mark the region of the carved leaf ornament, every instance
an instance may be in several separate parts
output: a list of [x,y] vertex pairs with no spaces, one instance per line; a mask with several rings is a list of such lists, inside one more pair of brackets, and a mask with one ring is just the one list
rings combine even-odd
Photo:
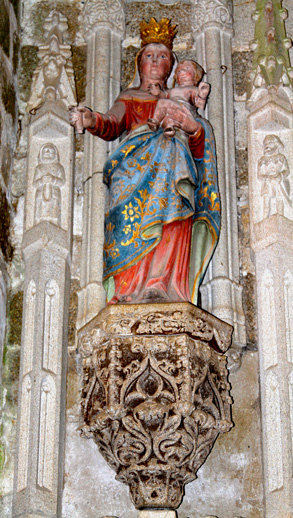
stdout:
[[193,14],[193,18],[192,27],[194,32],[201,30],[205,24],[217,23],[226,28],[231,29],[233,24],[232,10],[230,2],[225,0],[208,0],[204,1],[200,0],[193,0],[190,2],[194,5]]
[[[129,485],[132,499],[136,507],[162,507],[177,508],[181,502],[184,485],[196,478],[196,472],[206,459],[219,433],[227,432],[231,427],[229,385],[227,379],[226,358],[210,346],[214,330],[205,319],[205,312],[197,309],[202,314],[197,325],[197,333],[205,334],[204,338],[192,338],[185,330],[196,323],[187,317],[184,331],[178,319],[179,330],[164,319],[164,312],[153,312],[149,306],[148,314],[136,320],[132,327],[137,334],[113,334],[113,324],[125,326],[126,317],[118,313],[121,306],[115,306],[109,318],[100,316],[98,324],[80,337],[80,351],[84,358],[83,363],[84,372],[82,398],[82,410],[85,423],[82,432],[86,437],[93,437],[102,454],[117,474],[117,479]],[[91,352],[88,347],[93,337]],[[187,308],[192,305],[183,303]]]
[[103,24],[111,27],[119,33],[123,33],[125,24],[124,11],[119,0],[86,0],[84,6],[83,19],[84,23],[84,27],[86,27],[86,36],[90,35],[96,26]]

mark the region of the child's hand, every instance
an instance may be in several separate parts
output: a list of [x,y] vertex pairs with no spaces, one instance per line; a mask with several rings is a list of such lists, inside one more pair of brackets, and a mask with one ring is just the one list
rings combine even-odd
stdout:
[[162,92],[162,90],[159,84],[157,83],[153,83],[149,85],[148,88],[149,93],[150,93],[155,96],[159,96]]
[[201,82],[198,87],[198,92],[199,96],[203,99],[206,99],[208,97],[210,90],[210,85],[208,83],[202,82]]

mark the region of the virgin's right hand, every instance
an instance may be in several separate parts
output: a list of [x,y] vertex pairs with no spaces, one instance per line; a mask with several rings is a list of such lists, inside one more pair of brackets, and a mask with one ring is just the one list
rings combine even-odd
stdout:
[[85,107],[73,107],[69,109],[69,121],[72,126],[76,128],[80,126],[81,124],[84,129],[90,128],[94,128],[96,123],[96,117],[94,113],[89,109]]

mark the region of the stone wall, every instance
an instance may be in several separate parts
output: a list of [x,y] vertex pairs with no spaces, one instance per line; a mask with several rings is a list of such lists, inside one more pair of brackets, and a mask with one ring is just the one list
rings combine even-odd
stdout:
[[[18,1],[1,0],[0,5],[1,18],[0,23],[0,161],[1,168],[0,179],[0,385],[2,385],[0,392],[0,494],[4,496],[0,502],[0,513],[3,517],[11,511],[11,497],[13,478],[13,459],[15,436],[15,426],[17,403],[20,339],[21,323],[22,293],[15,288],[11,277],[14,246],[12,223],[16,208],[17,199],[15,205],[12,192],[12,181],[13,159],[18,136],[17,74],[19,59],[19,45],[20,47],[18,16]],[[7,326],[6,323],[6,303],[7,305]]]
[[[240,5],[235,11],[235,16],[239,16],[233,47],[237,146],[237,163],[239,210],[241,281],[243,285],[248,339],[241,358],[236,355],[230,359],[231,366],[230,377],[234,402],[233,411],[233,419],[235,426],[229,434],[220,438],[204,466],[200,469],[197,480],[186,487],[186,495],[178,511],[180,516],[189,516],[193,518],[202,518],[208,515],[216,515],[222,518],[240,516],[247,518],[261,518],[263,514],[263,498],[260,429],[260,416],[258,382],[258,365],[257,342],[254,309],[254,267],[250,257],[248,202],[248,175],[245,171],[247,147],[247,139],[245,129],[246,110],[245,105],[245,81],[246,67],[251,57],[248,43],[253,37],[252,24],[248,23],[245,30],[242,21],[244,7]],[[70,391],[67,401],[66,477],[63,500],[63,515],[68,518],[74,514],[78,518],[82,518],[85,505],[89,518],[106,515],[135,518],[137,512],[130,502],[127,487],[115,481],[114,473],[108,466],[91,441],[80,438],[78,428],[80,421],[78,384],[80,379],[81,366],[79,357],[72,348],[70,354],[68,384]],[[141,19],[169,17],[179,25],[174,49],[179,59],[189,58],[196,59],[196,49],[194,45],[190,26],[191,8],[190,2],[131,1],[126,4],[126,32],[123,44],[122,77],[122,87],[126,87],[131,81],[134,71],[134,59],[139,47],[139,23]],[[244,4],[245,16],[250,20],[253,4]],[[80,453],[79,458],[74,455],[77,449]]]
[[[2,417],[0,423],[0,473],[2,467],[0,514],[4,518],[10,518],[16,418],[22,301],[23,267],[21,255],[27,150],[27,134],[29,119],[26,106],[29,97],[33,72],[37,65],[37,46],[44,42],[43,21],[54,7],[67,17],[69,26],[67,41],[72,47],[78,101],[83,103],[85,98],[86,68],[86,44],[82,35],[81,4],[78,0],[68,0],[61,2],[25,0],[21,16],[22,38],[20,43],[17,22],[17,1],[0,0],[1,19],[0,24],[0,130],[1,136],[0,217],[0,321],[5,318],[6,291],[8,287],[7,269],[9,273],[8,311],[6,339],[3,356],[1,348],[2,329],[0,325],[0,350],[3,357],[3,386],[1,397]],[[255,283],[255,271],[249,237],[249,216],[246,89],[247,73],[253,58],[248,42],[253,39],[253,24],[250,17],[255,7],[254,1],[234,0],[234,34],[232,45],[236,147],[237,196],[238,206],[240,277],[243,290],[247,342],[240,355],[230,356],[230,381],[232,385],[234,429],[228,434],[220,438],[204,466],[199,471],[198,479],[187,486],[185,499],[179,510],[179,517],[202,518],[212,514],[222,518],[264,518],[258,365]],[[77,292],[80,286],[83,199],[84,195],[83,170],[84,136],[76,136],[76,166],[74,196],[73,257],[71,269],[71,288],[67,390],[66,461],[62,517],[67,518],[95,518],[106,515],[134,518],[137,514],[129,499],[127,486],[115,481],[114,473],[107,465],[92,441],[79,437],[81,361],[76,349],[75,325],[77,310]],[[191,4],[189,0],[174,1],[128,0],[126,4],[126,33],[123,43],[122,88],[131,81],[134,70],[134,58],[139,46],[139,23],[141,19],[168,17],[179,25],[175,51],[179,59],[187,58],[196,59],[197,53],[190,26]],[[289,11],[287,30],[289,38],[293,32],[293,7],[288,0],[283,3]],[[15,79],[18,70],[18,87]]]

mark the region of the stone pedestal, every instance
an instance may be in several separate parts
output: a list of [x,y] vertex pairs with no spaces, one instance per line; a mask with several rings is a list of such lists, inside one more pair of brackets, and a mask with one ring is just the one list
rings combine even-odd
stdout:
[[206,459],[219,433],[227,432],[232,426],[230,411],[231,402],[224,352],[230,347],[232,327],[189,303],[163,303],[158,304],[124,305],[109,306],[79,332],[79,347],[83,360],[83,380],[82,403],[84,423],[83,434],[94,439],[104,457],[117,474],[117,479],[129,485],[132,501],[137,508],[159,508],[176,509],[181,503],[185,484],[195,479],[197,471]]

